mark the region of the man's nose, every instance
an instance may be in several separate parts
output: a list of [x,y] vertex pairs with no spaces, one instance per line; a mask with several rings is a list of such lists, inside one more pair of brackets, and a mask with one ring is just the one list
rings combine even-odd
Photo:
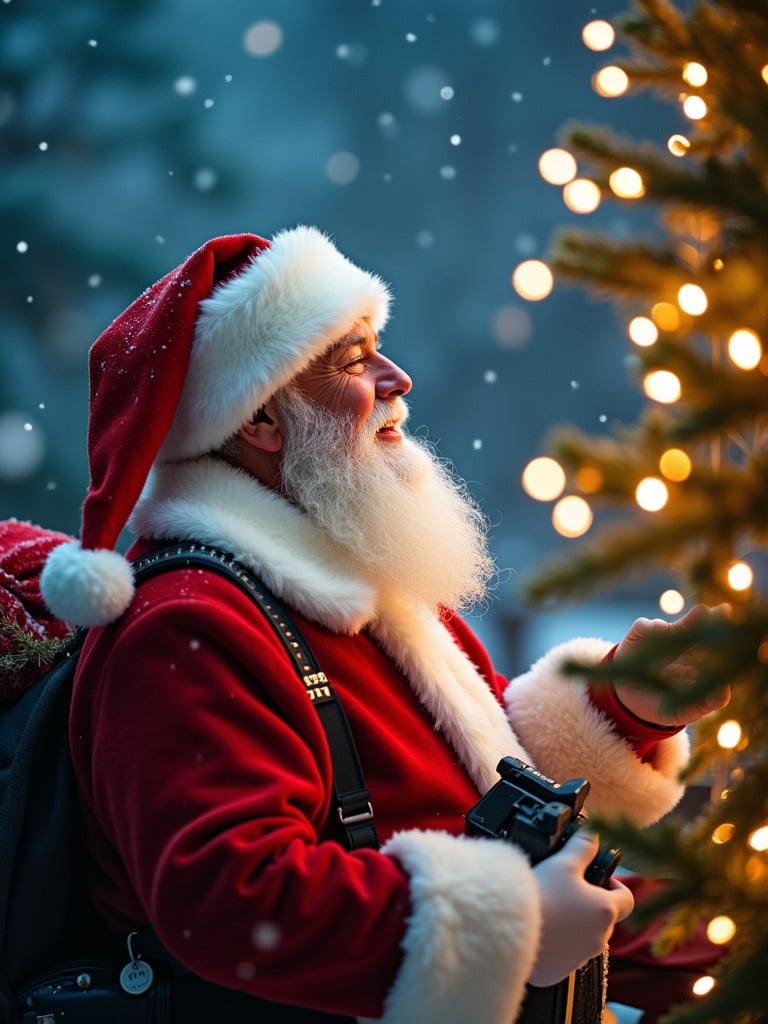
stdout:
[[409,375],[399,366],[385,357],[381,357],[383,364],[377,379],[377,397],[384,398],[402,397],[412,390],[412,381]]

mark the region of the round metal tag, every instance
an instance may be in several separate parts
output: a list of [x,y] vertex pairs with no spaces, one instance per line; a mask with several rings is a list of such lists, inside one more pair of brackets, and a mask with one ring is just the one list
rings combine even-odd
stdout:
[[153,980],[153,970],[147,963],[138,960],[129,963],[122,969],[119,980],[121,988],[129,995],[142,995],[151,987]]

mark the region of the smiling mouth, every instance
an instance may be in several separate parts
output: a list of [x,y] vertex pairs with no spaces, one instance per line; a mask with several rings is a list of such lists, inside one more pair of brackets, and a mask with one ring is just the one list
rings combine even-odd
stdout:
[[377,431],[377,435],[387,438],[401,438],[398,421],[391,421],[381,426]]

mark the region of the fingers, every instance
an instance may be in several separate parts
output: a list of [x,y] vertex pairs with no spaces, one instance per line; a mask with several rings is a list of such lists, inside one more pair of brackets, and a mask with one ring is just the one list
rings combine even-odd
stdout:
[[617,916],[615,921],[623,921],[629,916],[634,908],[635,902],[632,892],[621,882],[615,877],[610,878],[607,888],[613,900]]

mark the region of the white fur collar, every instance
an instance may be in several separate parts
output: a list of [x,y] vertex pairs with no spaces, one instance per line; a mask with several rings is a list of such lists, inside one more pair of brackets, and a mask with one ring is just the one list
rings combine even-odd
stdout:
[[379,590],[359,571],[351,555],[338,547],[297,508],[241,471],[215,458],[202,458],[196,461],[156,466],[128,524],[130,529],[139,536],[193,540],[223,548],[254,569],[275,593],[303,615],[334,632],[353,634],[366,627],[407,677],[414,693],[432,716],[439,731],[448,739],[481,793],[497,780],[495,768],[501,756],[511,755],[530,760],[511,729],[504,712],[473,665],[431,611],[406,604],[394,589]]

